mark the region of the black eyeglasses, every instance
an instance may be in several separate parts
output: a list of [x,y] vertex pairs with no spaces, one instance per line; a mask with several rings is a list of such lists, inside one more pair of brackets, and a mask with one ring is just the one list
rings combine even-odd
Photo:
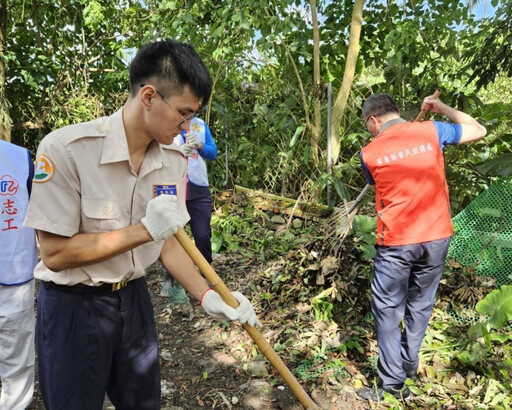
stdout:
[[366,128],[368,129],[367,123],[368,121],[373,115],[371,115],[367,117],[364,122]]
[[[196,112],[187,117],[185,117],[171,104],[157,88],[151,85],[155,90],[158,95],[162,98],[164,102],[166,102],[169,107],[177,114],[181,117],[182,121],[177,125],[180,126],[185,123],[188,122],[197,117],[197,116]],[[141,83],[140,86],[143,87],[146,85]]]

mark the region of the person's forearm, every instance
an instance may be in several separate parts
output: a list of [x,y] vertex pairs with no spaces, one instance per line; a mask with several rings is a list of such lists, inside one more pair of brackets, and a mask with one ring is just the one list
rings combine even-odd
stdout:
[[453,123],[464,124],[480,127],[480,124],[474,118],[469,115],[465,113],[455,109],[443,103],[441,103],[439,107],[439,112],[449,118]]
[[459,144],[463,144],[468,143],[482,139],[486,135],[487,131],[485,127],[476,121],[476,119],[465,113],[450,107],[445,104],[440,102],[437,108],[437,112],[441,113],[450,119],[454,123],[460,124],[462,129],[461,140],[460,138]]
[[203,146],[199,152],[202,157],[207,160],[213,160],[217,158],[217,147],[214,141],[208,128],[206,128],[205,131],[205,140]]
[[210,141],[207,139],[203,145],[202,149],[198,152],[204,159],[209,160],[213,160],[217,158],[217,148],[215,143],[210,138]]
[[71,237],[66,237],[42,231],[38,231],[38,235],[40,246],[41,258],[46,267],[53,271],[57,271],[89,265],[107,260],[133,249],[140,245],[152,241],[152,239],[145,227],[140,222],[136,225],[109,232],[99,233],[89,233],[77,234]]
[[196,268],[193,262],[186,252],[175,238],[172,235],[164,244],[161,255],[161,261],[170,274],[196,299],[199,301],[204,293],[209,287],[208,283],[206,281]]

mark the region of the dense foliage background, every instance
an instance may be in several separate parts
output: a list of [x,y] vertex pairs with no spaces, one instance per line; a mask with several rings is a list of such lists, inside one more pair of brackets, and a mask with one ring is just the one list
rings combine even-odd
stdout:
[[[454,210],[458,211],[490,181],[475,170],[475,165],[510,150],[510,81],[511,3],[493,0],[489,7],[495,13],[485,18],[475,19],[473,3],[454,0],[426,0],[415,2],[350,1],[246,0],[131,1],[74,0],[50,1],[2,0],[0,86],[2,98],[2,137],[35,149],[41,138],[52,129],[112,112],[123,104],[127,94],[127,67],[136,49],[145,42],[165,37],[174,37],[193,44],[207,63],[215,83],[213,96],[206,115],[219,147],[220,157],[210,167],[212,186],[218,190],[236,184],[287,196],[334,204],[354,196],[364,184],[357,156],[359,149],[370,139],[360,119],[360,104],[372,92],[388,92],[398,100],[404,117],[412,119],[419,110],[421,99],[440,87],[445,101],[474,115],[488,126],[490,134],[485,141],[465,149],[450,149],[447,158]],[[328,108],[327,84],[331,82],[333,102],[339,95],[346,68],[350,35],[354,37],[356,65],[337,131],[332,135],[332,172],[327,172],[327,120]],[[349,32],[351,20],[361,23],[355,9],[363,3],[360,38]]]
[[[170,36],[193,44],[210,69],[214,84],[213,96],[204,114],[219,148],[219,158],[209,164],[211,188],[218,192],[237,185],[283,196],[334,206],[355,197],[365,184],[358,158],[359,150],[371,139],[362,122],[360,108],[365,98],[374,92],[387,92],[397,99],[404,119],[413,119],[419,111],[422,99],[439,87],[443,101],[472,115],[487,126],[488,137],[470,146],[446,148],[445,155],[453,212],[461,211],[498,176],[510,176],[512,169],[512,63],[512,1],[490,0],[488,17],[475,17],[475,1],[441,0],[396,1],[368,0],[57,0],[0,0],[0,138],[28,147],[34,154],[42,137],[55,128],[111,113],[121,107],[128,95],[128,65],[136,50],[146,42]],[[267,229],[269,217],[245,204],[215,217],[214,247],[243,252],[244,247],[261,260],[277,260],[254,282],[261,306],[270,306],[270,297],[277,298],[284,316],[285,307],[306,304],[313,317],[302,316],[292,324],[309,330],[290,328],[287,335],[276,336],[276,345],[298,360],[319,354],[329,363],[324,342],[339,330],[331,324],[336,315],[335,302],[348,330],[336,349],[340,357],[365,360],[365,352],[372,349],[368,328],[356,326],[368,307],[367,285],[371,272],[374,220],[365,214],[356,219],[352,239],[334,252],[310,223],[279,235]],[[455,330],[445,316],[447,306],[457,301],[453,291],[473,295],[472,304],[483,298],[482,287],[472,272],[454,264],[446,270],[459,272],[465,284],[445,282],[426,340],[425,360],[432,360],[433,374],[423,391],[435,391],[439,400],[425,404],[434,408],[447,401],[460,408],[510,408],[512,371],[510,335],[497,334],[503,323],[473,330],[473,340],[465,330]],[[456,366],[453,374],[440,364],[456,359],[465,372],[467,383],[442,378],[463,372]],[[500,300],[507,315],[512,316],[512,293],[509,288],[491,297]],[[446,399],[448,384],[460,386],[460,397]],[[472,397],[484,405],[473,407]]]

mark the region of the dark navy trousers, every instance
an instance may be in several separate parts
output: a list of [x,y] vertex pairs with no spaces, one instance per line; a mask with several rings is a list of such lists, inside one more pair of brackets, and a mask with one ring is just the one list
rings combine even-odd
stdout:
[[92,293],[90,287],[82,293],[73,293],[52,288],[41,282],[37,302],[36,341],[38,356],[40,386],[46,410],[101,410],[106,392],[117,410],[160,409],[160,382],[158,348],[153,308],[144,277],[129,282],[128,286],[115,292],[103,293]]
[[208,186],[199,186],[189,182],[187,184],[187,194],[186,205],[190,218],[189,224],[194,241],[196,246],[204,257],[210,263],[212,262],[211,233],[212,197]]
[[[418,353],[427,327],[434,303],[435,296],[444,268],[444,264],[451,237],[439,240],[409,245],[395,246],[378,246],[374,264],[374,272],[371,285],[372,293],[371,307],[374,316],[379,350],[378,369],[383,388],[400,385],[406,380],[405,371],[416,371],[419,361]],[[399,327],[404,320],[403,330]]]

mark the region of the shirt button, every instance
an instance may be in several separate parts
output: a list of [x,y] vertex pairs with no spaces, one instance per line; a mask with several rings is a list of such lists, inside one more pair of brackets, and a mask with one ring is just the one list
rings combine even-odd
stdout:
[[112,209],[110,207],[106,206],[103,209],[103,213],[106,215],[110,214],[112,211]]

